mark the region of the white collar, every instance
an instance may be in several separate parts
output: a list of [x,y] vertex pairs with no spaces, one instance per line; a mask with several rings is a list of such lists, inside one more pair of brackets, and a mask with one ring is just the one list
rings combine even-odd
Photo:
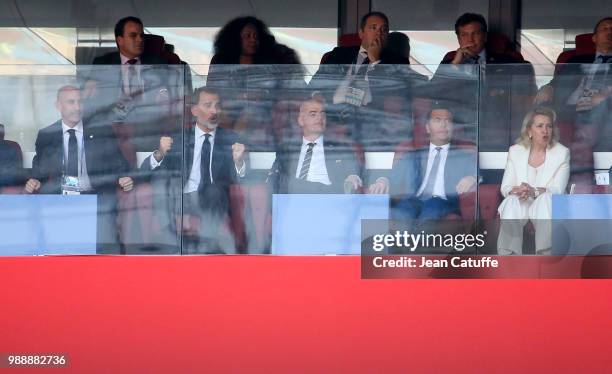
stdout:
[[207,132],[203,131],[196,123],[195,128],[195,133],[196,139],[197,139],[206,135],[207,134],[208,134],[212,137],[210,138],[214,138],[216,134],[216,128],[213,130],[209,132]]
[[[124,65],[128,64],[128,61],[131,60],[131,59],[127,57],[120,53],[121,64]],[[136,64],[141,64],[140,57],[136,57]]]
[[68,130],[73,129],[77,132],[82,133],[83,131],[83,125],[82,121],[79,121],[76,126],[72,127],[69,127],[62,119],[62,133],[65,134]]
[[432,152],[437,148],[440,147],[441,149],[441,151],[448,151],[449,147],[450,147],[450,143],[445,144],[440,146],[437,146],[430,142],[430,144],[429,151]]
[[322,145],[323,143],[323,135],[320,135],[318,138],[313,141],[310,141],[303,137],[303,139],[302,146],[307,145],[310,143],[315,143],[318,145]]
[[482,48],[484,49],[478,54],[479,58],[479,63],[486,63],[486,49]]

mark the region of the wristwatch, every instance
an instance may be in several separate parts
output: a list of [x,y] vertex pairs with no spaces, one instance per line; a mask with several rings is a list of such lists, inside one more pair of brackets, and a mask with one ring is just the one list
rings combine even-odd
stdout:
[[537,198],[540,194],[541,193],[539,189],[538,188],[534,188],[534,198]]

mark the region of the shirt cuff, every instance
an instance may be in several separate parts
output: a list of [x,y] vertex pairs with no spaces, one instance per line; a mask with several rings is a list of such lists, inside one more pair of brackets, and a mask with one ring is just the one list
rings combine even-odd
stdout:
[[154,154],[159,150],[155,150],[150,156],[150,164],[151,170],[153,170],[160,166],[163,161],[163,157],[159,162],[155,159]]

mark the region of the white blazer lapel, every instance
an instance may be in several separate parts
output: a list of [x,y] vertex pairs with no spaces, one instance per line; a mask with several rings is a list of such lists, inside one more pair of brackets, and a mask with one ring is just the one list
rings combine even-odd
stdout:
[[542,172],[538,176],[536,181],[537,187],[546,187],[550,182],[559,168],[561,162],[560,157],[560,148],[556,145],[551,148],[547,150],[546,157],[544,165]]
[[[514,161],[516,162],[516,166],[518,181],[518,186],[523,182],[528,183],[528,170],[529,166],[528,161],[529,157],[530,149],[519,145],[519,152],[516,152],[516,158]],[[520,174],[517,172],[520,171]]]

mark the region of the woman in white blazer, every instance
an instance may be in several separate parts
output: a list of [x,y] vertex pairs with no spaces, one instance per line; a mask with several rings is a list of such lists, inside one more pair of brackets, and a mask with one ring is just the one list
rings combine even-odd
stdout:
[[551,243],[552,194],[564,194],[569,179],[570,163],[569,149],[558,142],[558,130],[555,123],[556,113],[550,108],[536,108],[528,113],[523,122],[520,136],[516,144],[510,147],[501,187],[501,192],[504,198],[498,209],[501,220],[500,232],[498,239],[498,253],[502,255],[522,253],[523,227],[530,219],[535,229],[536,254],[550,254]]

